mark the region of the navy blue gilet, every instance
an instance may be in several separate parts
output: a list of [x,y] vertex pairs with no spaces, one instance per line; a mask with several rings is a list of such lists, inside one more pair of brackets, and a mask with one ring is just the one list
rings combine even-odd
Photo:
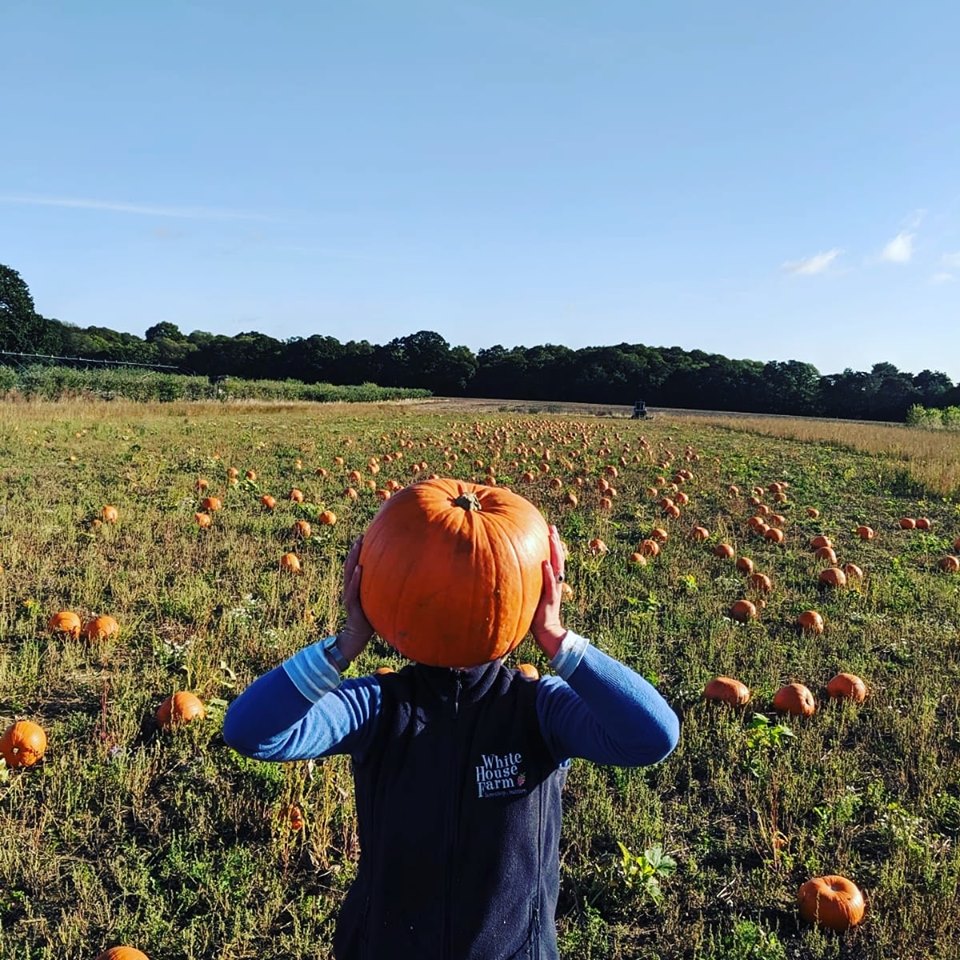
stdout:
[[567,770],[552,756],[540,732],[536,703],[538,684],[495,661],[462,671],[413,664],[396,673],[379,677],[382,699],[374,742],[364,756],[353,758],[360,848],[359,871],[339,913],[333,955],[342,960],[558,960],[554,917],[559,887],[558,845],[561,822],[561,793]]

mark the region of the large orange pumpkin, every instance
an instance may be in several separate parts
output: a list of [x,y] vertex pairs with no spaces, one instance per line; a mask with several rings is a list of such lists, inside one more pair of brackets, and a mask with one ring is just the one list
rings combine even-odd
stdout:
[[33,721],[21,720],[9,725],[0,738],[0,754],[6,762],[7,766],[12,768],[24,766],[31,766],[41,759],[47,746],[47,738],[44,729]]
[[536,506],[509,490],[446,479],[421,481],[405,488],[385,502],[365,533],[360,557],[362,607],[377,633],[411,659],[433,666],[469,667],[504,656],[518,645],[529,629],[542,589],[542,562],[549,559],[549,530]]
[[97,960],[149,960],[148,956],[138,949],[128,946],[118,946],[107,949],[98,955]]
[[865,912],[865,903],[862,893],[854,883],[845,877],[834,874],[810,879],[802,885],[798,891],[799,911],[804,919],[821,925],[835,931],[843,931],[861,922]]

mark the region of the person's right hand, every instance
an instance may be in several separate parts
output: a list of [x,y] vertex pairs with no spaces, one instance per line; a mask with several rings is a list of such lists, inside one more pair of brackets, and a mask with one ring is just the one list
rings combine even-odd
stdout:
[[534,639],[550,660],[555,656],[567,632],[561,621],[562,584],[564,579],[565,562],[563,545],[556,526],[550,524],[549,531],[550,560],[542,562],[542,572],[543,580],[541,598],[535,611],[531,627]]
[[360,600],[360,584],[362,573],[359,557],[363,539],[361,535],[354,542],[345,561],[344,574],[343,600],[347,615],[345,626],[338,632],[337,646],[344,657],[350,661],[354,660],[369,642],[374,632],[362,608]]

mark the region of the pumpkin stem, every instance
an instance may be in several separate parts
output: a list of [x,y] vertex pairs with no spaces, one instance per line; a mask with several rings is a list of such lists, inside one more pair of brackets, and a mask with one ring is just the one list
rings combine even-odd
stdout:
[[480,501],[476,494],[472,492],[463,492],[453,501],[454,505],[458,506],[469,512],[470,510],[480,511],[483,509]]

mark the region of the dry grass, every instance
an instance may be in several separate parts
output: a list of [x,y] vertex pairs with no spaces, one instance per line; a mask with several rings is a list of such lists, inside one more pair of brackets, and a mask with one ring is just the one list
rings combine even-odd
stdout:
[[892,482],[902,484],[902,477],[898,478],[898,462],[911,478],[930,492],[949,497],[960,494],[960,433],[891,425],[846,421],[834,421],[803,418],[733,417],[721,415],[692,415],[683,417],[684,423],[695,422],[737,431],[820,444],[828,443],[848,450],[872,454],[878,457],[878,470]]

